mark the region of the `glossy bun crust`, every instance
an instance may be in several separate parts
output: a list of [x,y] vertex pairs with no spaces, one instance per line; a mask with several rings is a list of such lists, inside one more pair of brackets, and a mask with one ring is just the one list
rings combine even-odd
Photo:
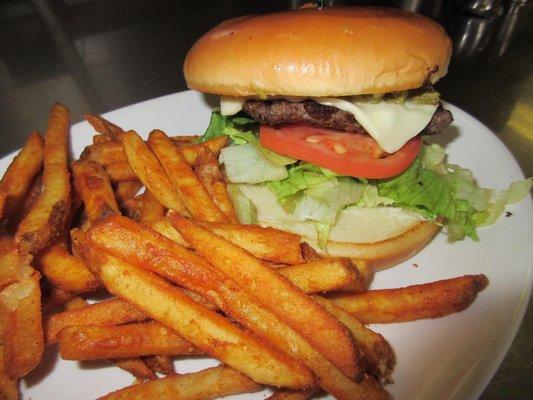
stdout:
[[309,8],[273,14],[243,17],[223,22],[200,38],[190,50],[185,61],[184,72],[189,88],[204,92],[232,96],[260,96],[273,95],[322,97],[364,94],[376,94],[417,88],[428,82],[435,82],[446,74],[451,52],[451,41],[441,26],[426,17],[402,10],[378,8],[340,7],[326,7],[321,9]]

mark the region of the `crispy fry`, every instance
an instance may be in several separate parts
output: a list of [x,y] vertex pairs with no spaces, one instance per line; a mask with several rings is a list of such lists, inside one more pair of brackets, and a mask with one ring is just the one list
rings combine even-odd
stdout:
[[175,373],[174,364],[173,366],[172,360],[170,356],[158,355],[150,356],[144,358],[143,360],[150,370],[151,370],[155,373],[159,373],[167,376]]
[[5,370],[4,359],[4,346],[0,343],[0,400],[19,400],[18,379],[12,379],[8,377]]
[[102,134],[98,134],[93,136],[93,144],[101,143],[106,142],[108,142],[112,140],[107,136]]
[[115,195],[117,203],[122,207],[126,201],[134,197],[140,190],[144,186],[140,182],[136,181],[127,181],[125,182],[121,182],[117,184],[115,191]]
[[82,200],[85,205],[85,211],[91,223],[93,223],[109,215],[120,214],[119,208],[114,195],[109,178],[101,165],[91,161],[76,161],[71,164],[74,177],[78,187],[80,188]]
[[428,283],[393,289],[372,290],[355,295],[347,294],[331,296],[331,300],[337,305],[356,316],[364,324],[400,322],[420,319],[441,317],[465,309],[473,302],[478,292],[482,291],[488,284],[488,280],[485,275],[465,275],[465,276]]
[[196,219],[204,221],[219,222],[224,222],[228,220],[226,216],[216,204],[214,203],[209,194],[182,155],[178,148],[166,134],[159,130],[154,130],[149,134],[148,144],[161,163],[171,181],[179,193],[184,205],[192,216]]
[[120,325],[128,323],[144,321],[148,319],[148,315],[136,307],[126,301],[116,298],[114,298],[89,305],[83,308],[67,310],[53,315],[45,320],[45,336],[48,344],[56,342],[59,332],[66,327],[71,326],[85,326],[83,325],[109,326]]
[[101,285],[97,277],[93,275],[81,259],[69,253],[69,252],[63,244],[59,243],[50,247],[40,254],[37,261],[40,270],[45,277],[54,285],[64,290],[75,294],[92,292],[101,287]]
[[36,174],[40,171],[42,163],[44,140],[38,132],[32,132],[24,147],[14,159],[8,168],[0,183],[0,192],[5,193],[5,201],[3,219],[11,217],[20,204],[29,189]]
[[349,259],[337,258],[324,258],[311,261],[304,264],[297,265],[279,268],[275,270],[286,277],[289,281],[302,290],[307,293],[314,293],[331,291],[335,290],[358,291],[366,290],[366,280],[352,264]]
[[116,142],[112,140],[109,140],[102,142],[88,146],[85,148],[80,157],[81,160],[88,160],[93,161],[103,166],[104,166],[119,162],[127,162],[126,156],[124,152],[123,148],[120,142]]
[[220,150],[226,146],[228,142],[228,136],[219,136],[219,137],[212,139],[202,143],[198,143],[180,147],[180,150],[185,159],[190,166],[194,165],[198,156],[198,151],[205,146],[215,155],[215,158],[219,156]]
[[[89,303],[81,297],[77,296],[65,303],[64,307],[66,311],[69,311],[78,309],[86,307],[90,304]],[[45,338],[46,336],[46,326],[45,328]]]
[[[143,207],[143,194],[140,194],[126,201],[123,205],[123,211],[126,216],[136,221],[140,221],[142,217]],[[87,230],[82,229],[83,232]]]
[[36,254],[47,246],[60,235],[67,220],[70,216],[71,201],[70,188],[70,181],[67,163],[67,155],[68,151],[67,138],[70,117],[67,109],[57,103],[52,109],[49,121],[44,149],[44,165],[43,190],[37,201],[29,213],[20,224],[15,237],[21,249]]
[[1,190],[0,191],[0,222],[2,219],[2,217],[4,214],[5,205],[7,197],[7,193],[5,191]]
[[319,296],[313,296],[314,299],[321,304],[333,315],[337,318],[351,331],[356,342],[360,350],[362,351],[370,370],[374,375],[383,377],[386,381],[390,381],[390,377],[396,361],[394,353],[390,345],[380,334],[373,331],[368,328],[355,317],[351,314],[327,300]]
[[64,359],[75,360],[89,360],[115,358],[126,358],[153,355],[195,355],[202,354],[192,344],[161,324],[153,322],[114,326],[74,326],[66,327],[59,332],[58,339],[60,354]]
[[162,166],[156,157],[151,151],[147,145],[135,131],[129,131],[122,136],[122,141],[128,161],[138,178],[165,208],[173,210],[185,215],[189,215],[178,192],[174,188],[169,178],[166,174]]
[[86,121],[99,133],[106,136],[115,141],[120,141],[121,136],[124,131],[123,129],[100,116],[87,114],[85,116]]
[[23,377],[35,368],[41,360],[44,348],[41,307],[40,274],[35,271],[20,281],[9,286],[0,292],[0,313],[2,317],[3,328],[4,360],[7,376],[13,379]]
[[312,395],[318,391],[316,389],[300,390],[278,389],[272,395],[267,398],[267,400],[305,400],[312,396]]
[[224,318],[193,301],[182,292],[155,275],[141,270],[91,245],[79,232],[73,236],[75,245],[93,264],[99,268],[102,281],[111,292],[126,299],[147,313],[155,320],[175,330],[184,338],[192,343],[198,348],[251,377],[258,382],[294,388],[308,387],[313,384],[313,378],[306,369],[292,359],[278,352],[239,329]]
[[141,204],[141,215],[140,220],[144,223],[149,223],[152,221],[156,221],[160,219],[164,216],[165,210],[163,206],[153,195],[148,189],[140,196]]
[[201,136],[195,135],[175,135],[177,136],[173,136],[169,137],[180,147],[186,145],[194,144],[198,141]]
[[137,181],[138,179],[136,175],[133,171],[128,162],[117,162],[105,165],[105,170],[109,177],[112,182],[117,183],[129,181]]
[[226,182],[220,170],[217,159],[213,153],[206,147],[200,147],[198,151],[198,155],[195,161],[193,169],[205,188],[212,198],[214,202],[222,211],[229,218],[230,222],[237,223],[237,216],[233,204],[230,199],[227,189]]
[[[269,310],[306,339],[315,348],[323,354],[349,377],[354,377],[358,375],[356,349],[349,331],[321,306],[316,303],[270,268],[244,250],[175,213],[171,213],[169,217],[174,226],[180,233],[196,250],[201,255],[220,271],[228,275],[244,289],[254,296]],[[272,302],[273,297],[278,301]]]
[[101,400],[142,400],[147,399],[170,400],[189,400],[193,399],[202,400],[207,400],[234,394],[250,392],[260,390],[261,386],[256,383],[242,374],[226,366],[220,366],[193,373],[172,376],[140,384],[127,387],[109,394],[98,399]]
[[21,264],[29,265],[29,261],[31,260],[31,256],[24,256],[21,258],[14,242],[11,238],[7,238],[0,239],[0,290],[20,280],[20,268]]
[[271,262],[287,264],[300,264],[305,261],[302,257],[300,245],[301,237],[295,234],[282,231],[278,229],[267,227],[263,227],[256,225],[228,224],[218,223],[198,222],[198,224],[218,235],[243,248],[258,258]]
[[177,230],[173,227],[169,219],[165,217],[155,221],[151,221],[147,226],[148,226],[153,230],[159,233],[169,239],[182,246],[189,248],[191,247],[181,236]]
[[42,305],[42,310],[43,314],[47,314],[71,300],[77,295],[66,291],[58,287],[52,287],[44,298]]

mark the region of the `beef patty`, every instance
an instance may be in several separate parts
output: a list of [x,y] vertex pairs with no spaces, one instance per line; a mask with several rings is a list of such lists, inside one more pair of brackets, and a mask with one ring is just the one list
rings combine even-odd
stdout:
[[[299,102],[291,102],[286,100],[256,101],[252,100],[245,103],[243,107],[244,111],[255,120],[264,124],[275,125],[289,123],[305,123],[343,131],[359,133],[366,133],[365,129],[359,124],[351,113],[344,111],[332,106],[323,105],[311,100],[307,100]],[[445,109],[439,104],[438,108],[428,124],[421,133],[425,135],[435,134],[441,131],[453,121],[453,117],[450,111]]]

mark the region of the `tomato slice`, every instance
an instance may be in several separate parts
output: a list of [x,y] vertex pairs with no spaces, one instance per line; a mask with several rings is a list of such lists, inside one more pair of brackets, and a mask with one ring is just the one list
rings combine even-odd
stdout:
[[315,164],[340,174],[354,177],[376,179],[392,177],[399,174],[408,168],[417,156],[421,148],[422,142],[421,137],[417,136],[408,141],[401,149],[392,154],[384,153],[375,140],[367,134],[350,133],[327,129],[301,124],[288,124],[275,127],[268,125],[260,125],[260,142],[266,148],[280,154]]

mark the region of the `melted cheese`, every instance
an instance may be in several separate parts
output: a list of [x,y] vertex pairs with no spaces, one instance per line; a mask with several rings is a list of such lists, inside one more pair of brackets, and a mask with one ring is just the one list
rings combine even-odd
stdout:
[[[351,101],[347,99],[331,98],[312,98],[315,102],[325,105],[334,107],[352,114],[355,118],[386,152],[391,153],[395,152],[405,145],[405,143],[418,134],[426,127],[439,105],[421,105],[407,101],[403,104],[398,104],[383,102],[375,104]],[[221,97],[221,114],[226,115],[233,115],[240,111],[248,99],[244,97]],[[288,101],[301,101],[306,99],[290,97]]]

